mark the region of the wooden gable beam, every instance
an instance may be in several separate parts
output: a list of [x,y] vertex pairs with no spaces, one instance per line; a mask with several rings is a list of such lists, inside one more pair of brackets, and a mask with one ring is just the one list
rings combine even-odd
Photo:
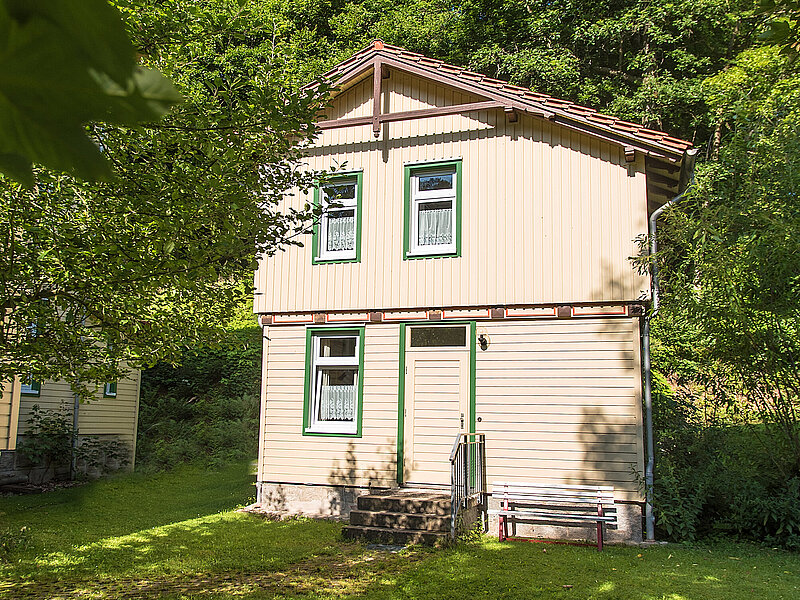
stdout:
[[[464,113],[482,110],[505,108],[503,103],[491,100],[488,101],[462,104],[384,114],[375,115],[351,118],[321,121],[317,123],[317,127],[323,130],[373,124],[373,133],[377,132],[376,137],[380,134],[380,124],[387,122],[393,122]],[[375,125],[377,121],[377,130]]]

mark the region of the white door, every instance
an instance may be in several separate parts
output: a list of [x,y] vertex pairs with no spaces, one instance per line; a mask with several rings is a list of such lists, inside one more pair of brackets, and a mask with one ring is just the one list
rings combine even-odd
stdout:
[[469,348],[467,344],[467,326],[420,326],[409,327],[406,338],[406,357],[404,453],[404,482],[411,484],[450,485],[450,454],[456,434],[468,431],[469,415]]

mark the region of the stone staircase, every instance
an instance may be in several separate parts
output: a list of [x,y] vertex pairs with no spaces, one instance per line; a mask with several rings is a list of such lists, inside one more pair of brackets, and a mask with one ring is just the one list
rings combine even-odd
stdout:
[[439,491],[411,489],[399,489],[362,495],[357,500],[357,509],[350,512],[350,525],[345,527],[343,531],[344,537],[348,539],[361,539],[379,543],[403,545],[413,543],[427,544],[446,543],[450,537],[450,524],[451,502],[450,495]]

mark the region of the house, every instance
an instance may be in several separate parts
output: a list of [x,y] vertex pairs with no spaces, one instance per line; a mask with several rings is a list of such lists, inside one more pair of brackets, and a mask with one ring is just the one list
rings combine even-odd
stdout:
[[261,259],[255,278],[255,306],[264,330],[258,486],[258,502],[264,509],[347,516],[358,496],[374,489],[413,486],[432,489],[450,485],[450,451],[462,431],[485,434],[487,480],[614,486],[619,509],[621,539],[641,539],[643,496],[638,481],[644,470],[640,321],[650,296],[651,282],[629,260],[639,252],[635,239],[647,232],[649,214],[687,186],[690,142],[376,41],[326,74],[338,87],[305,162],[311,170],[337,170],[337,174],[310,193],[286,196],[284,208],[334,201],[304,245]]
[[[104,384],[93,400],[81,403],[76,401],[68,383],[61,381],[26,381],[19,377],[4,384],[0,401],[0,485],[7,481],[16,483],[30,481],[36,483],[53,477],[66,476],[69,472],[69,463],[63,463],[55,470],[31,464],[17,451],[19,444],[32,427],[29,422],[35,405],[45,411],[63,414],[76,430],[79,446],[91,438],[100,442],[116,442],[122,446],[121,451],[127,455],[125,464],[120,464],[116,457],[105,466],[112,470],[120,466],[133,470],[138,419],[140,371],[132,370],[129,376],[118,381]],[[82,459],[76,467],[91,470],[92,466]]]

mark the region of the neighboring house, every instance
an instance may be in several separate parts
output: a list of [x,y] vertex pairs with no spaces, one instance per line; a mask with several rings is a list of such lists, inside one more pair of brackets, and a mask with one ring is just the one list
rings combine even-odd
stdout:
[[[0,404],[0,485],[4,480],[28,478],[35,482],[53,476],[29,464],[16,450],[19,443],[30,429],[29,421],[34,405],[48,411],[61,411],[66,414],[70,423],[77,428],[78,442],[82,443],[91,437],[101,441],[117,441],[126,448],[128,456],[126,469],[133,469],[138,419],[140,371],[134,369],[127,378],[107,383],[97,390],[96,397],[90,401],[76,404],[75,397],[67,383],[63,381],[50,381],[38,382],[19,378],[5,383]],[[69,468],[67,463],[61,467],[62,474]],[[77,423],[74,418],[77,409]]]
[[335,200],[303,247],[293,247],[261,261],[255,279],[255,309],[264,328],[262,401],[258,463],[258,501],[262,507],[314,514],[348,514],[357,496],[371,489],[404,486],[436,487],[450,484],[450,450],[459,431],[485,433],[488,481],[613,485],[621,505],[621,537],[641,540],[642,495],[636,478],[644,471],[640,318],[650,296],[650,279],[633,268],[630,258],[640,252],[634,240],[647,232],[648,214],[684,188],[692,161],[685,158],[691,143],[377,41],[327,74],[339,88],[305,162],[314,170],[339,169],[340,173],[310,194],[287,196],[284,209]]

